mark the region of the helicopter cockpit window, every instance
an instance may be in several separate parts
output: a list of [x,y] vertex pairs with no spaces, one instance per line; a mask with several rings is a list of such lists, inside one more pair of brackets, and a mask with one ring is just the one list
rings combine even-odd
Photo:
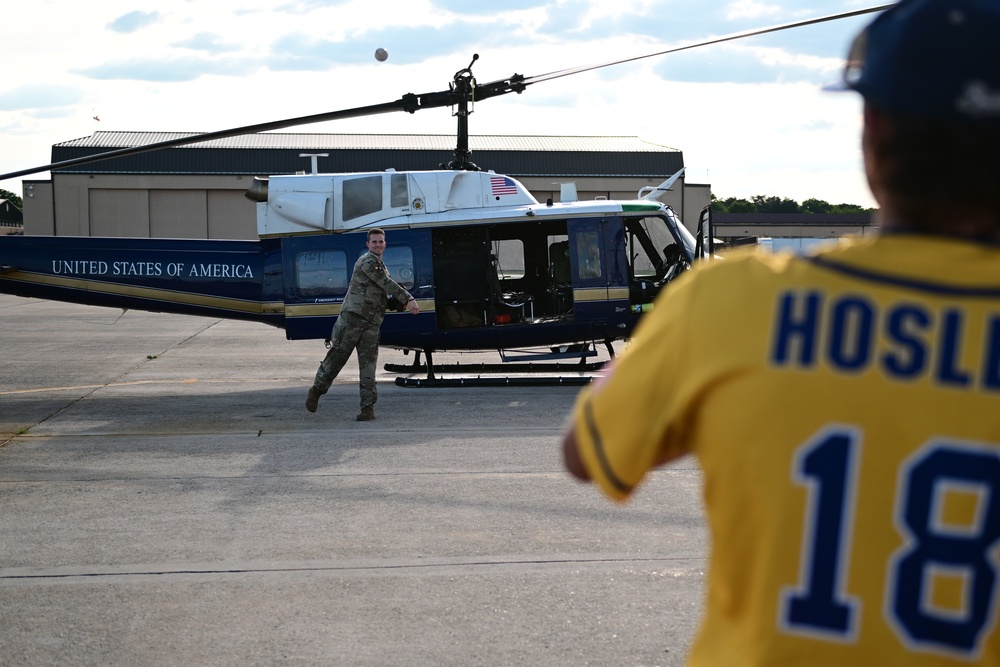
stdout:
[[391,174],[390,189],[390,206],[393,208],[402,208],[408,206],[409,202],[408,183],[406,174],[395,173]]
[[576,239],[577,247],[577,256],[579,260],[577,269],[578,277],[582,279],[589,279],[600,278],[602,274],[601,267],[601,253],[599,236],[597,232],[585,232],[577,235]]
[[382,207],[383,178],[381,174],[368,176],[344,180],[342,186],[342,219],[347,221],[380,211]]
[[644,247],[638,240],[635,235],[631,233],[627,235],[627,247],[628,255],[632,263],[632,275],[636,278],[654,278],[656,275],[656,266]]
[[665,257],[670,256],[679,257],[680,253],[680,247],[662,218],[656,217],[644,218],[641,223],[652,243],[653,247],[657,249]]
[[296,288],[299,296],[310,298],[323,298],[346,293],[350,278],[346,252],[339,250],[302,252],[295,258],[295,270]]
[[657,268],[667,269],[665,257],[678,257],[680,249],[663,220],[657,217],[652,217],[639,220],[630,220],[627,224],[627,243],[628,255],[632,263],[632,277],[637,278],[659,278]]

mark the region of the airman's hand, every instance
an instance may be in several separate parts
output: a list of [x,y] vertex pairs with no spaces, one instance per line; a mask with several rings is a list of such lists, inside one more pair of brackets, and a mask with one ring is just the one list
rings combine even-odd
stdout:
[[415,315],[419,313],[419,307],[415,299],[411,298],[408,302],[406,307],[411,314]]

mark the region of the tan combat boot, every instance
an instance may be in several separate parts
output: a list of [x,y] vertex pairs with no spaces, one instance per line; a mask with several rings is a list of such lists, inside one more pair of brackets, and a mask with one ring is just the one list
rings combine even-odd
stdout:
[[375,418],[374,410],[373,406],[369,406],[363,408],[356,418],[357,421],[367,421],[374,420]]
[[310,387],[306,401],[306,409],[310,412],[316,412],[318,406],[318,402],[321,395],[320,391],[314,387]]

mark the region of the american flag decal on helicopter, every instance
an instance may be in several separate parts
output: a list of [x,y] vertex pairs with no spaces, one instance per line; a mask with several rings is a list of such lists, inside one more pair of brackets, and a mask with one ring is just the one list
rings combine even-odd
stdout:
[[490,178],[491,190],[492,195],[497,196],[517,194],[517,187],[513,180],[502,176],[493,176]]

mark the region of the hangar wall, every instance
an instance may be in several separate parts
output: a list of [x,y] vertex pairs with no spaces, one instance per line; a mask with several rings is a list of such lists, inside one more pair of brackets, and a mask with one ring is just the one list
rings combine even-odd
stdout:
[[183,175],[131,175],[123,174],[93,175],[56,173],[51,182],[39,181],[25,182],[25,235],[238,239],[257,239],[255,204],[243,196],[252,179],[245,176]]

